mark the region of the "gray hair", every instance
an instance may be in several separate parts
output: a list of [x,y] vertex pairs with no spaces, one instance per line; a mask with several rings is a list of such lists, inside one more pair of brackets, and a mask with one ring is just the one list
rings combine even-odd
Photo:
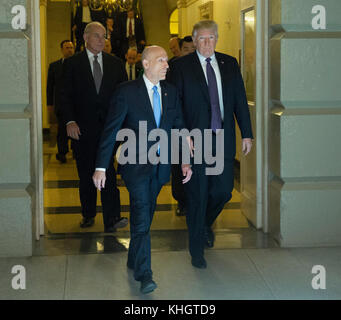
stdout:
[[97,22],[90,22],[92,23],[88,23],[85,28],[84,33],[84,34],[88,34],[91,33],[92,29],[94,26],[98,26],[101,27],[106,33],[106,29],[105,28],[101,23]]
[[200,21],[193,26],[192,37],[195,38],[197,34],[198,31],[201,30],[206,29],[214,31],[216,38],[218,38],[218,26],[216,22],[212,20],[203,20],[201,21]]

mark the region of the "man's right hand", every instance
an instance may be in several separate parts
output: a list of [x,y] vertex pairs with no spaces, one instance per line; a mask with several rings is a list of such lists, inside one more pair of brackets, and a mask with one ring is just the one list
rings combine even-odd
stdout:
[[79,136],[81,135],[80,129],[76,122],[73,122],[66,125],[67,135],[73,139],[78,140],[79,140]]
[[103,189],[105,186],[106,177],[106,173],[107,172],[103,171],[96,170],[93,176],[93,181],[96,187],[100,192],[102,187]]

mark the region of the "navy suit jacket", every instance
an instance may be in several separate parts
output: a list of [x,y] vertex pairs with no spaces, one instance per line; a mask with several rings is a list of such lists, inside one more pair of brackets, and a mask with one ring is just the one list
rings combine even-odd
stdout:
[[54,62],[53,62],[49,65],[47,83],[47,105],[53,105],[55,109],[55,113],[59,115],[60,109],[60,104],[61,106],[60,97],[62,84],[63,64],[63,59],[60,59]]
[[[154,165],[147,160],[147,164],[139,164],[139,160],[142,156],[146,156],[145,151],[140,150],[139,127],[140,121],[147,121],[147,134],[149,135],[150,131],[157,128],[152,107],[143,77],[139,79],[123,83],[117,89],[111,100],[110,108],[103,133],[101,139],[97,155],[96,168],[107,168],[111,158],[116,140],[116,135],[119,130],[124,128],[132,130],[135,134],[136,138],[136,164],[128,164],[120,165],[119,170],[126,184],[138,182],[153,174]],[[171,134],[171,129],[182,129],[184,126],[179,97],[175,86],[164,81],[161,81],[162,109],[162,113],[160,125],[160,129],[164,129],[168,136],[168,155],[169,159],[168,164],[159,164],[158,177],[160,183],[163,184],[169,181],[170,176]],[[157,142],[154,141],[147,141],[147,150]]]
[[[211,117],[211,108],[208,87],[204,73],[197,53],[195,52],[174,60],[171,65],[167,79],[177,86],[182,103],[184,119],[187,130],[197,128],[201,130],[210,129]],[[241,132],[242,138],[253,138],[252,133],[250,117],[243,81],[238,64],[235,58],[221,53],[215,52],[219,67],[221,76],[224,107],[224,121],[223,125],[224,133],[224,159],[230,161],[234,159],[236,150],[235,125],[234,115],[237,120]]]

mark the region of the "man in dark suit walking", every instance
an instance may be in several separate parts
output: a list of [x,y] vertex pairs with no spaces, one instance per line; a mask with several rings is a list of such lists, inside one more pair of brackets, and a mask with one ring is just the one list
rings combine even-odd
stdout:
[[51,63],[48,70],[47,87],[47,104],[50,109],[54,105],[54,111],[56,115],[58,123],[57,140],[57,146],[58,152],[56,155],[56,159],[62,163],[66,163],[66,155],[68,152],[68,139],[65,124],[61,116],[61,105],[60,98],[62,84],[62,80],[63,64],[64,60],[70,57],[74,54],[74,48],[73,43],[69,40],[63,40],[60,45],[63,58]]
[[[103,129],[108,110],[110,98],[118,84],[128,79],[122,63],[119,59],[102,51],[104,47],[106,30],[99,22],[93,22],[87,25],[84,34],[86,49],[67,60],[65,64],[63,80],[64,84],[62,92],[62,113],[68,136],[72,138],[72,144],[75,155],[79,179],[79,190],[83,219],[81,223],[82,228],[93,226],[96,213],[96,207],[97,191],[92,182],[92,175],[95,169],[95,161],[100,136]],[[116,176],[113,164],[114,159],[113,152],[109,156],[107,185],[101,192],[101,198],[103,210],[104,232],[113,232],[117,228],[126,226],[128,222],[126,218],[120,218],[120,198],[119,191],[116,185]]]
[[134,9],[129,9],[126,14],[124,13],[123,15],[121,28],[123,37],[121,45],[122,53],[122,60],[125,54],[130,47],[136,47],[140,53],[144,48],[146,39],[145,38],[145,34],[143,22],[140,18],[136,17]]
[[77,6],[75,15],[72,22],[72,31],[75,32],[76,40],[76,52],[81,51],[83,44],[84,46],[84,41],[83,36],[85,28],[88,23],[97,21],[104,25],[106,17],[105,12],[102,7],[95,10],[90,8],[89,4],[89,0],[81,0],[81,3]]
[[187,222],[189,233],[189,248],[192,259],[192,265],[198,268],[206,268],[206,261],[204,257],[204,246],[213,247],[214,241],[214,234],[211,227],[226,203],[231,199],[233,187],[233,167],[236,149],[235,144],[235,116],[242,134],[242,149],[245,155],[250,152],[252,144],[252,132],[249,111],[243,82],[236,59],[230,56],[216,52],[215,49],[218,38],[218,28],[216,22],[207,20],[199,22],[194,26],[192,35],[197,51],[175,60],[172,65],[169,79],[177,86],[182,102],[185,123],[188,130],[198,128],[204,136],[204,129],[212,129],[212,150],[213,155],[221,150],[215,145],[219,139],[218,135],[223,133],[224,141],[223,147],[224,165],[223,171],[217,175],[206,175],[206,169],[211,166],[202,161],[202,164],[194,164],[192,168],[193,172],[193,178],[185,187],[187,199]]
[[[129,192],[130,198],[130,225],[131,239],[129,249],[127,266],[134,271],[134,277],[137,281],[141,281],[141,293],[148,293],[156,289],[156,283],[152,280],[150,234],[150,228],[156,205],[156,200],[161,188],[170,179],[170,143],[160,144],[147,140],[147,136],[143,137],[147,145],[145,147],[140,139],[140,134],[143,130],[148,136],[153,129],[160,128],[170,137],[171,128],[183,129],[183,122],[180,101],[175,87],[164,81],[168,67],[166,50],[156,45],[145,49],[142,55],[142,62],[144,69],[144,75],[137,80],[126,82],[119,87],[111,101],[111,105],[106,124],[101,140],[97,159],[96,168],[93,178],[96,187],[100,190],[106,185],[109,175],[101,171],[108,166],[118,131],[122,128],[134,133],[136,138],[136,144],[131,143],[136,154],[131,163],[121,164],[121,174]],[[154,147],[154,155],[160,154],[161,159],[168,150],[168,161],[164,163],[152,164],[150,157],[151,148]],[[190,181],[192,172],[190,166],[183,164],[182,171],[184,176],[183,183]],[[141,130],[141,125],[146,125]]]
[[129,80],[133,80],[137,79],[139,75],[142,70],[142,65],[141,63],[137,63],[137,49],[135,48],[129,48],[125,56],[126,60],[125,67],[127,73],[128,79]]

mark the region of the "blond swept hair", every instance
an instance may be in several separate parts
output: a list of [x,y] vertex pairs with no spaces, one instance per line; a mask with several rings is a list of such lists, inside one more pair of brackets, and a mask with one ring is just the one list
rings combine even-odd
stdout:
[[216,22],[212,20],[201,20],[193,26],[192,35],[193,38],[195,38],[197,34],[198,31],[201,30],[205,29],[206,30],[210,30],[214,31],[216,38],[218,38],[218,26]]

